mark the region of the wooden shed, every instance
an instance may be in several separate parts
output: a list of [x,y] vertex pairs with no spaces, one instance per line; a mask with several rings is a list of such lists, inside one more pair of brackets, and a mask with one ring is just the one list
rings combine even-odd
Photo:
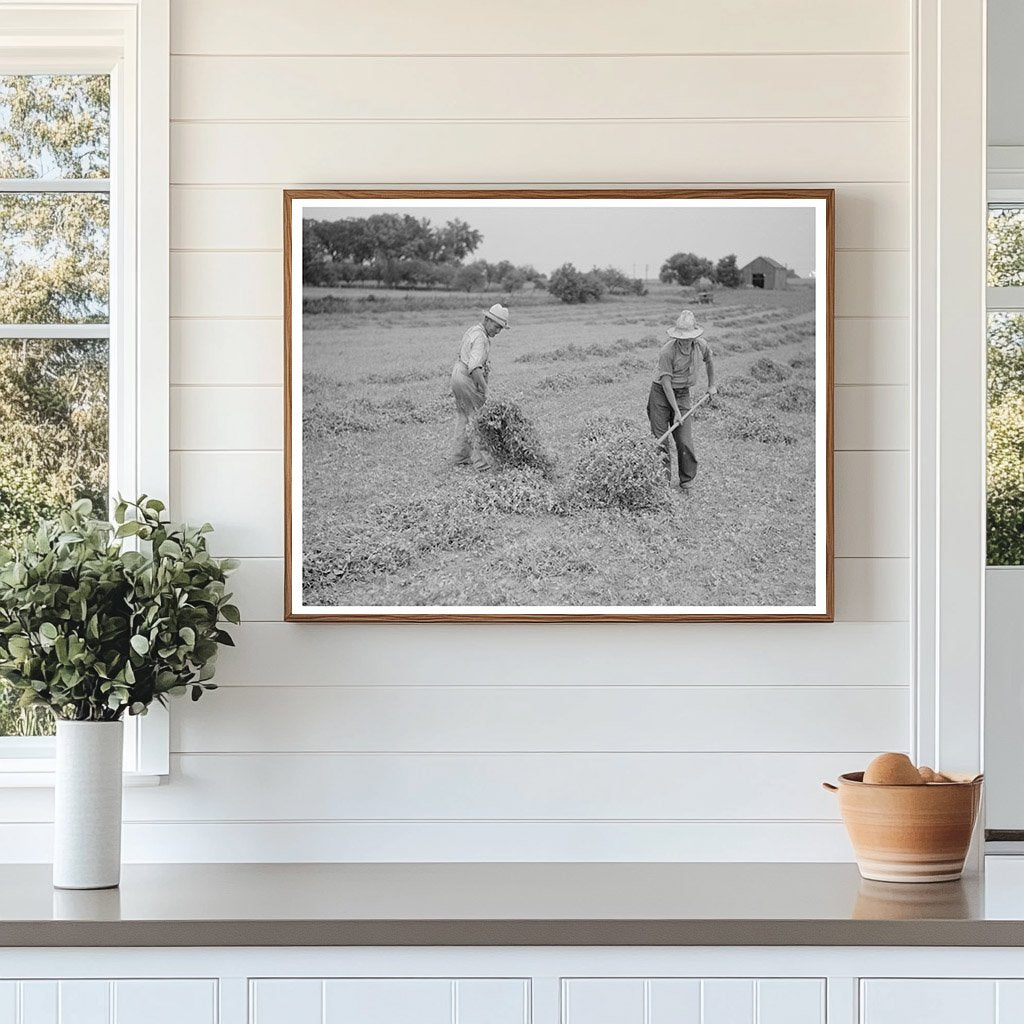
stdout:
[[787,285],[787,269],[784,265],[769,257],[763,256],[758,256],[739,270],[743,286],[767,289],[785,289]]

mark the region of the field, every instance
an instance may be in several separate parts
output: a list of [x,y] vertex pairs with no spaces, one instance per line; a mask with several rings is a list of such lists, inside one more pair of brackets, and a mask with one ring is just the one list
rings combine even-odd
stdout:
[[631,606],[809,605],[814,603],[814,296],[809,281],[783,291],[718,290],[713,307],[694,307],[713,350],[721,395],[694,415],[694,438],[700,469],[691,492],[664,484],[644,508],[599,507],[579,495],[590,457],[584,435],[597,418],[625,437],[650,438],[646,401],[664,332],[693,297],[677,286],[653,285],[648,296],[610,297],[586,305],[565,305],[540,292],[508,299],[513,326],[492,344],[489,398],[513,398],[534,426],[555,467],[548,474],[513,468],[483,474],[450,465],[454,408],[448,382],[462,334],[498,296],[414,292],[338,293],[303,320],[303,603],[336,606]]

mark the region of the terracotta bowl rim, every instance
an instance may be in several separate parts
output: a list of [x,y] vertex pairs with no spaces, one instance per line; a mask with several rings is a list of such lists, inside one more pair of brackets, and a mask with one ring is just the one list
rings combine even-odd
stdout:
[[864,783],[863,779],[864,771],[839,774],[839,781],[847,785],[870,788],[893,790],[908,790],[919,791],[938,787],[947,788],[966,787],[973,788],[981,785],[984,777],[980,774],[968,782],[961,782],[949,781],[941,783],[901,784]]

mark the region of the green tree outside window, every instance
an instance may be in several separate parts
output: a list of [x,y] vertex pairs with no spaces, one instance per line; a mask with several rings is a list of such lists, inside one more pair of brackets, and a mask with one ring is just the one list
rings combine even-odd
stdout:
[[[0,75],[0,178],[18,183],[0,194],[0,324],[6,325],[0,341],[0,546],[78,498],[88,498],[100,515],[106,514],[109,463],[108,418],[109,349],[103,326],[94,337],[61,337],[65,325],[75,325],[67,334],[88,334],[87,325],[107,325],[109,317],[109,188],[105,181],[110,176],[110,80],[104,75]],[[49,717],[18,709],[12,694],[0,684],[0,735],[43,735],[53,731]],[[35,328],[19,334],[18,326]]]

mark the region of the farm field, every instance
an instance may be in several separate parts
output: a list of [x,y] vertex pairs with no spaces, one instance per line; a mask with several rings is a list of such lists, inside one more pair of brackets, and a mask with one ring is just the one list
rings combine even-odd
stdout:
[[[338,606],[670,606],[810,605],[814,603],[814,293],[810,282],[798,281],[788,290],[719,289],[714,306],[697,308],[689,291],[673,285],[651,285],[649,294],[570,306],[535,291],[517,305],[517,295],[378,292],[372,302],[338,289],[333,310],[303,316],[303,603]],[[573,497],[587,424],[597,419],[649,439],[646,402],[665,331],[686,305],[694,309],[714,353],[720,395],[694,415],[694,440],[700,468],[691,492],[666,485],[649,508],[599,508]],[[479,473],[449,465],[455,408],[448,383],[462,333],[498,298],[510,305],[512,327],[493,342],[488,398],[513,398],[532,423],[555,467],[548,476],[524,469]]]

